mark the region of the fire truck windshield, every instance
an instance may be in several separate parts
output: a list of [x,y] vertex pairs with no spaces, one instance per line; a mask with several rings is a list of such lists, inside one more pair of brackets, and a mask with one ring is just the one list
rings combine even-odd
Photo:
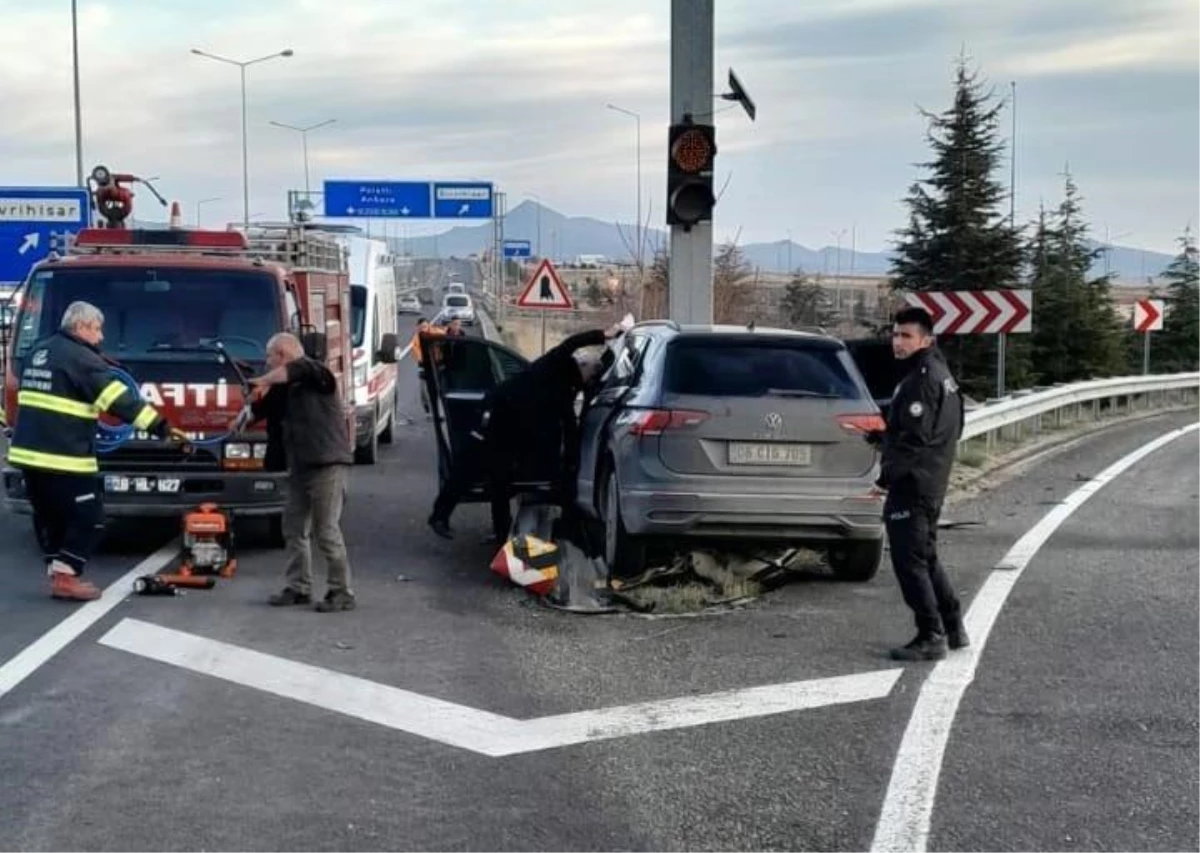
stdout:
[[275,278],[266,272],[160,267],[62,267],[38,271],[31,279],[18,322],[16,354],[19,359],[40,339],[56,331],[67,305],[79,299],[97,306],[105,314],[103,349],[122,361],[172,361],[196,359],[210,341],[219,340],[233,357],[254,363],[264,361],[266,340],[281,329]]

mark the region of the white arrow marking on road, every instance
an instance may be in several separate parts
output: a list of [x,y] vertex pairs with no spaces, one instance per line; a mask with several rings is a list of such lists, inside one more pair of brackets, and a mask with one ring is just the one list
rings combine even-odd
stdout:
[[100,644],[164,663],[340,713],[493,758],[641,734],[883,698],[889,694],[902,672],[899,668],[772,685],[525,720],[519,720],[145,622],[126,618],[98,640]]
[[23,255],[27,252],[38,247],[40,240],[40,234],[36,232],[25,235],[22,245],[18,250],[18,254]]

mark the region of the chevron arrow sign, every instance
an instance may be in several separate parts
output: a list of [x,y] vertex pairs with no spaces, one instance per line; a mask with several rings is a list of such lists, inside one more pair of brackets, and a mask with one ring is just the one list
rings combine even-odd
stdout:
[[1134,318],[1135,331],[1141,333],[1161,330],[1163,326],[1164,303],[1162,300],[1144,299],[1135,303]]
[[992,290],[988,291],[944,291],[910,292],[905,297],[908,304],[926,309],[934,319],[934,334],[939,335],[1031,333],[1032,329],[1032,290]]

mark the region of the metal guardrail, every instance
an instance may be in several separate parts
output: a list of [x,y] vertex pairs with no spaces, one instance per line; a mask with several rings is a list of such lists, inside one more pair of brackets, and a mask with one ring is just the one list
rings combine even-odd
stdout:
[[1099,420],[1102,414],[1130,414],[1139,410],[1195,404],[1200,393],[1200,373],[1117,377],[1062,385],[1045,389],[1020,392],[969,410],[966,415],[962,442],[983,438],[990,448],[998,439],[1010,438],[1020,441],[1027,429],[1036,435],[1045,425],[1046,416],[1052,416],[1051,425],[1056,428],[1086,419]]

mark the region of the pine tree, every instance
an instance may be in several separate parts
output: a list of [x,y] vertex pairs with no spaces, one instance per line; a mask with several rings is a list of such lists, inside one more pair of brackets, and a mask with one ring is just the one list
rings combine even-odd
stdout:
[[1161,332],[1152,333],[1151,346],[1151,361],[1154,372],[1177,372],[1194,371],[1200,368],[1200,261],[1195,240],[1189,228],[1179,240],[1180,252],[1161,276],[1167,283],[1164,299],[1166,311]]
[[784,322],[790,327],[799,328],[805,327],[830,328],[837,323],[838,316],[827,290],[817,281],[797,270],[786,287],[781,305]]
[[[954,103],[940,115],[921,110],[929,123],[927,137],[934,159],[921,165],[928,175],[911,185],[907,200],[909,224],[898,232],[897,253],[892,262],[892,286],[896,289],[921,291],[983,290],[1014,287],[1018,285],[1023,257],[1020,231],[1001,208],[1008,197],[1006,188],[993,177],[1002,164],[1005,147],[997,130],[1004,106],[961,58],[957,68]],[[986,395],[993,386],[997,336],[965,335],[945,338],[940,342],[965,390],[972,395]],[[1028,379],[1028,344],[1011,337],[1006,361],[1010,387],[1019,387]]]
[[1102,249],[1092,247],[1088,240],[1088,227],[1082,216],[1081,197],[1071,176],[1066,174],[1063,200],[1049,223],[1044,210],[1040,213],[1031,247],[1032,287],[1034,294],[1034,323],[1032,346],[1033,370],[1041,383],[1068,382],[1114,375],[1125,372],[1125,357],[1123,336],[1114,311],[1109,277],[1088,278],[1089,272]]

